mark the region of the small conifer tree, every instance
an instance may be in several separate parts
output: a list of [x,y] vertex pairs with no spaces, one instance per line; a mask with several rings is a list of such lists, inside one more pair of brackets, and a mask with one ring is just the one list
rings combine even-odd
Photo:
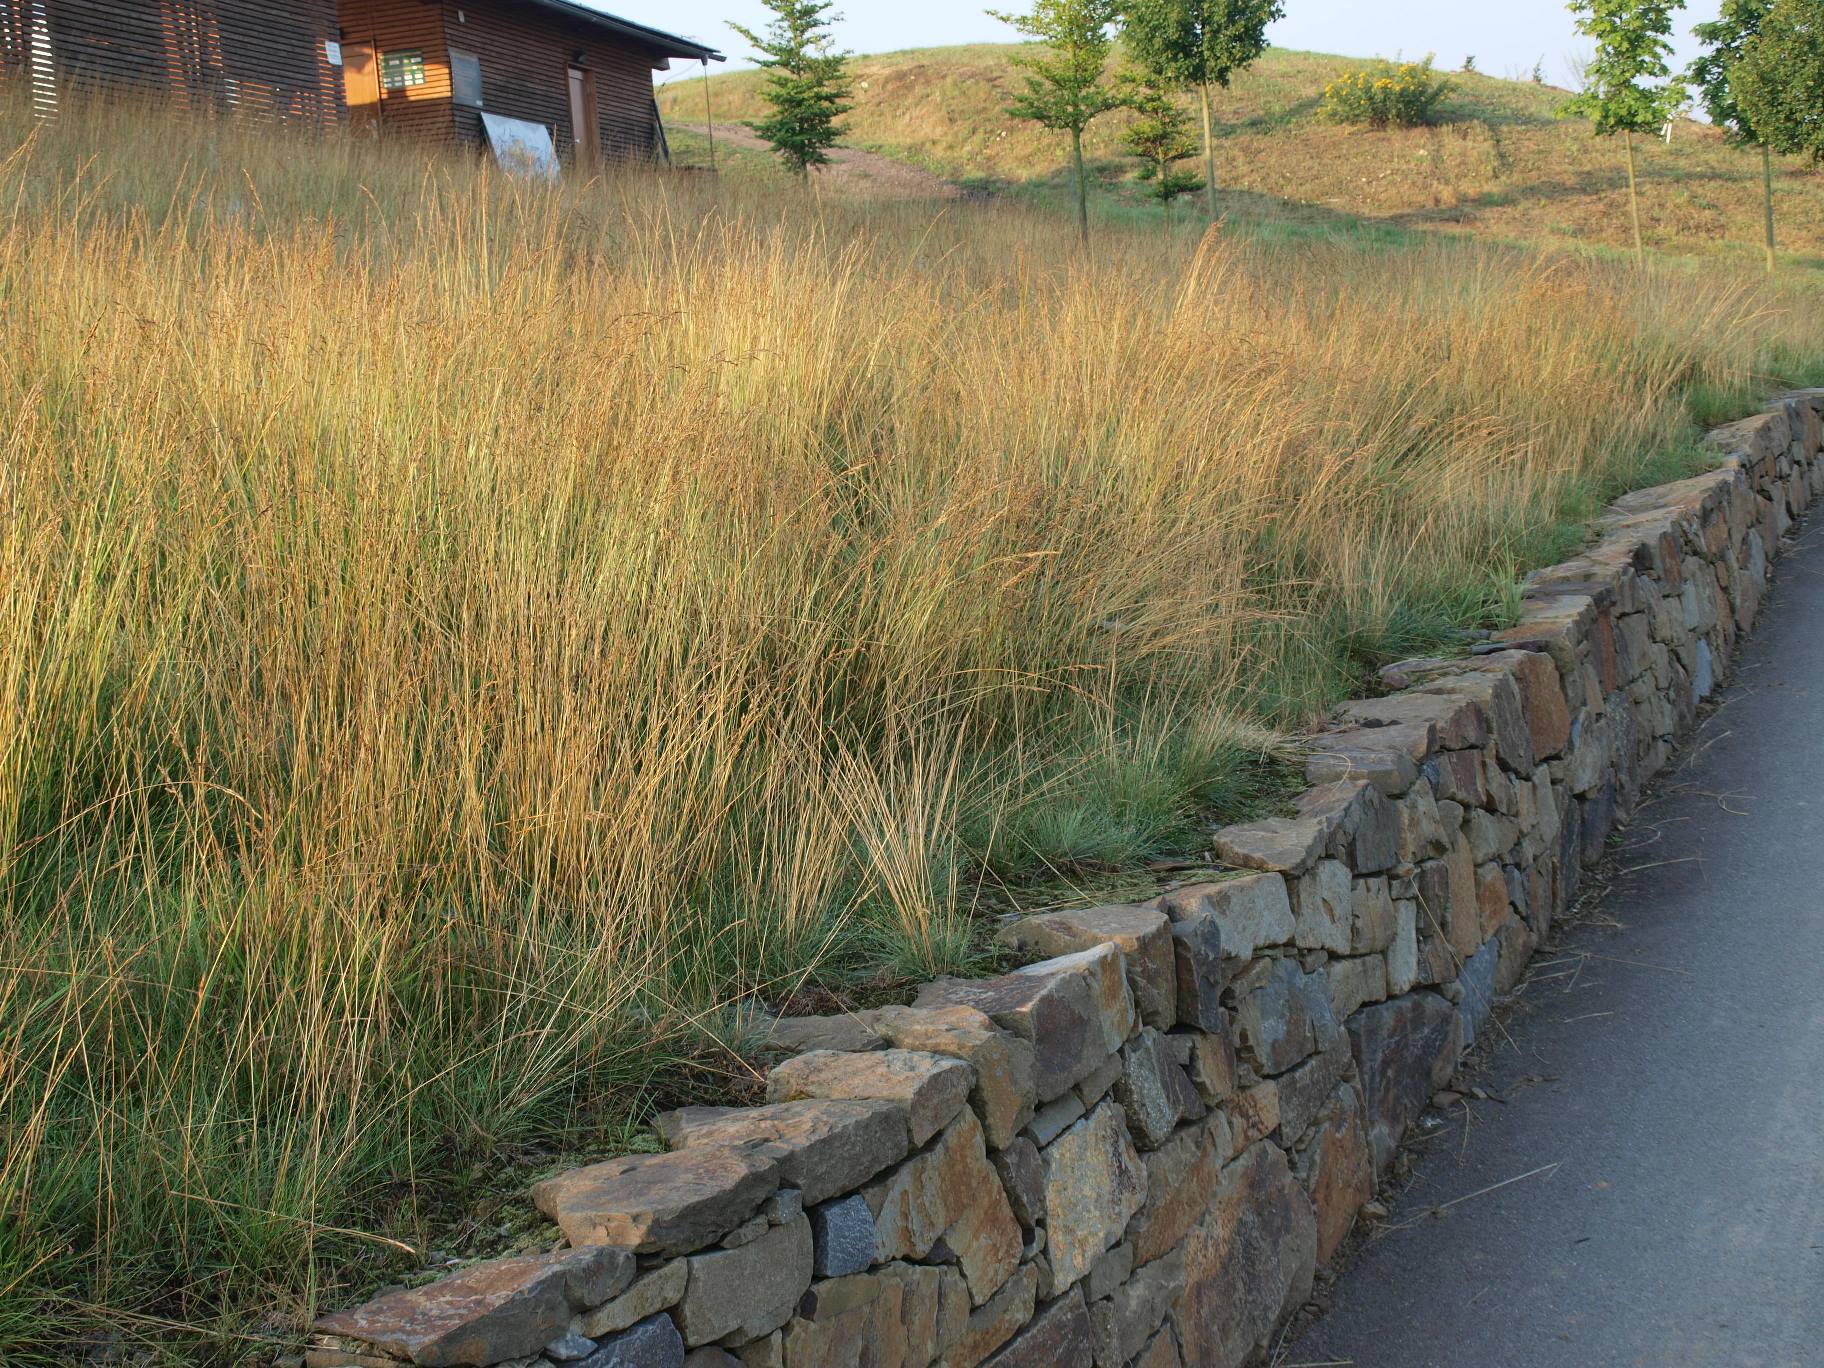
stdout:
[[1129,79],[1122,90],[1135,117],[1124,137],[1128,150],[1142,162],[1140,177],[1146,183],[1148,196],[1160,202],[1169,223],[1173,200],[1201,189],[1204,181],[1195,172],[1184,169],[1180,164],[1198,156],[1200,150],[1192,135],[1189,118],[1167,91],[1155,82]]
[[1664,127],[1682,102],[1682,91],[1676,83],[1668,82],[1672,14],[1683,7],[1683,0],[1571,0],[1569,7],[1577,16],[1577,31],[1595,42],[1597,52],[1586,70],[1587,87],[1558,110],[1561,117],[1588,116],[1598,137],[1622,132],[1626,148],[1629,199],[1637,264],[1645,269],[1644,240],[1641,230],[1633,139],[1636,133],[1652,133]]
[[763,0],[776,17],[762,36],[739,24],[729,25],[762,54],[757,64],[769,73],[763,95],[772,112],[767,118],[748,125],[773,148],[780,160],[808,183],[811,168],[829,163],[828,152],[843,132],[838,120],[852,108],[848,54],[835,48],[829,26],[840,19],[829,0]]
[[1037,122],[1045,128],[1069,133],[1081,240],[1088,247],[1087,175],[1083,155],[1083,134],[1090,121],[1123,103],[1105,77],[1112,40],[1108,30],[1116,16],[1113,0],[1033,0],[1031,11],[1022,15],[991,10],[987,12],[1044,47],[1038,55],[1019,54],[1012,61],[1028,72],[1025,93],[1016,97],[1007,108],[1012,116]]

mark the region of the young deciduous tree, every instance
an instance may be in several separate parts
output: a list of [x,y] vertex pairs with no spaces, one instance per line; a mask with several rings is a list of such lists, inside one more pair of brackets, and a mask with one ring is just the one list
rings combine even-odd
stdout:
[[1128,0],[1123,8],[1125,37],[1136,60],[1164,86],[1193,86],[1200,92],[1208,215],[1216,218],[1216,179],[1212,103],[1212,87],[1228,87],[1234,73],[1247,67],[1267,49],[1265,28],[1284,13],[1282,0]]
[[1027,71],[1027,90],[1008,106],[1009,114],[1070,135],[1080,235],[1088,248],[1087,178],[1082,148],[1084,130],[1093,119],[1122,103],[1121,97],[1104,79],[1111,45],[1109,28],[1116,16],[1114,0],[1033,0],[1031,12],[1022,15],[989,10],[989,14],[1043,45],[1047,52],[1039,55],[1018,55],[1012,60]]
[[1682,92],[1676,83],[1668,82],[1672,14],[1683,7],[1683,0],[1570,0],[1569,9],[1578,16],[1576,28],[1595,43],[1596,53],[1586,71],[1586,88],[1558,110],[1560,116],[1588,116],[1598,137],[1622,132],[1626,146],[1629,198],[1637,265],[1645,269],[1644,243],[1640,223],[1633,136],[1638,132],[1653,132],[1665,126],[1681,102]]
[[1198,147],[1191,134],[1189,118],[1172,97],[1172,93],[1155,82],[1127,80],[1122,87],[1128,105],[1136,114],[1124,138],[1129,151],[1142,161],[1141,178],[1146,182],[1148,195],[1160,202],[1169,223],[1173,199],[1202,188],[1203,180],[1193,172],[1182,169],[1179,164],[1198,156]]
[[829,26],[839,19],[828,0],[763,0],[777,17],[769,24],[764,37],[737,23],[729,26],[761,52],[758,64],[769,72],[763,96],[773,111],[766,119],[748,125],[772,146],[779,159],[808,182],[811,168],[829,162],[828,150],[842,133],[838,120],[851,109],[847,54],[835,48]]
[[1771,152],[1767,140],[1758,133],[1740,107],[1735,88],[1736,69],[1748,44],[1757,36],[1773,5],[1773,0],[1723,0],[1717,20],[1697,25],[1692,31],[1707,49],[1693,62],[1687,74],[1714,125],[1724,130],[1733,142],[1760,147],[1763,169],[1766,269],[1774,271],[1776,247]]
[[1807,157],[1814,165],[1824,162],[1824,0],[1775,0],[1758,33],[1745,44],[1731,81],[1742,118],[1773,152]]

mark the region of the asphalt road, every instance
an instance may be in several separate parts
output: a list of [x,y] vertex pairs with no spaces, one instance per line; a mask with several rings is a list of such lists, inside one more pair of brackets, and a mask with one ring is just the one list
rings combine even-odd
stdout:
[[1283,1352],[1281,1364],[1345,1363],[1373,1368],[1602,1368],[1618,1365],[1824,1365],[1824,518],[1813,518],[1798,547],[1779,563],[1775,592],[1715,712],[1623,836],[1622,875],[1597,919],[1538,956],[1523,1002],[1480,1082],[1501,1101],[1470,1102],[1427,1139],[1410,1188],[1394,1205],[1387,1226],[1338,1281],[1330,1312]]

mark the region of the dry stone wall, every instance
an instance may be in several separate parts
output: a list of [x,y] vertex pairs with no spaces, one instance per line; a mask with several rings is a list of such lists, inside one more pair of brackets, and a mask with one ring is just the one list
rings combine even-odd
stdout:
[[1339,1246],[1413,1120],[1485,1028],[1490,1013],[1710,693],[1760,605],[1785,530],[1824,488],[1819,392],[1797,395],[1717,434],[1720,470],[1619,500],[1583,556],[1530,577],[1520,622],[1465,659],[1411,661],[1384,671],[1389,695],[1348,704],[1312,748],[1297,814],[1222,829],[1214,841],[1233,875],[1134,905],[1036,915],[1007,928],[1006,940],[1038,961],[997,979],[927,984],[912,1004],[844,1018],[783,1021],[774,1038],[795,1053],[772,1071],[763,1107],[684,1109],[659,1119],[668,1153],[617,1158],[543,1181],[532,1195],[568,1241],[554,1252],[491,1261],[319,1321],[315,1368],[468,1365],[522,1368],[930,1368],[1224,1368],[1257,1356]]

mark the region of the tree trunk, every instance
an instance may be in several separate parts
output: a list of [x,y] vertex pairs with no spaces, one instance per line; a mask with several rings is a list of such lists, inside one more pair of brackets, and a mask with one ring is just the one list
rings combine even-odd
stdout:
[[1631,129],[1624,129],[1624,138],[1626,149],[1629,196],[1637,269],[1645,270],[1644,243],[1641,227],[1638,201],[1634,147]]
[[1072,152],[1077,192],[1077,215],[1081,241],[1086,253],[1090,243],[1087,204],[1087,181],[1082,146],[1082,129],[1072,129]]
[[1774,273],[1776,266],[1776,246],[1771,153],[1769,145],[1763,141],[1761,148],[1763,166],[1766,265],[1769,275]]
[[703,86],[705,98],[709,169],[713,175],[717,173],[715,142],[715,129],[713,117],[713,107],[707,57],[702,59],[703,77]]
[[1217,218],[1216,199],[1216,182],[1213,137],[1212,101],[1209,82],[1200,83],[1203,140],[1205,153],[1206,193],[1206,208],[1208,217],[1212,222]]

